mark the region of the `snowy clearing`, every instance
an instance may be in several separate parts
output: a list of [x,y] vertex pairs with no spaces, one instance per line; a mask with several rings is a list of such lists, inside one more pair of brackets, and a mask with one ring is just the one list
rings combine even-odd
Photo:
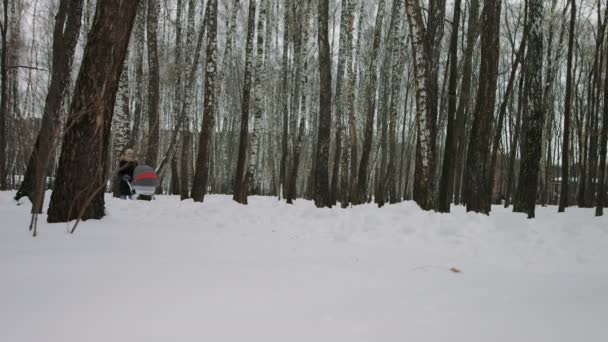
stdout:
[[[0,192],[0,341],[147,341],[347,342],[432,341],[553,341],[608,341],[608,217],[594,218],[592,209],[572,209],[558,216],[556,207],[538,208],[536,221],[495,206],[490,217],[465,213],[463,207],[456,207],[451,215],[422,212],[412,201],[379,209],[372,205],[346,209],[317,209],[309,202],[298,200],[293,207],[271,198],[251,197],[249,207],[233,203],[229,196],[208,196],[202,205],[163,195],[153,202],[115,200],[107,196],[107,217],[100,221],[81,222],[74,235],[66,234],[67,224],[47,224],[42,216],[37,239],[28,233],[30,204],[16,206],[11,192]],[[453,266],[462,272],[449,271]]]

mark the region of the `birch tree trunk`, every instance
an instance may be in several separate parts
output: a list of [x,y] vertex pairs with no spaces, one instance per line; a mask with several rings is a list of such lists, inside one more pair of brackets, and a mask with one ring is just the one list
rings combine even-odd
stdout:
[[261,129],[262,127],[262,119],[264,107],[264,89],[265,81],[263,71],[264,35],[264,26],[266,18],[266,9],[264,5],[264,0],[259,0],[260,9],[258,17],[257,32],[257,46],[255,79],[254,106],[254,115],[253,130],[251,136],[251,143],[248,160],[249,162],[248,169],[240,189],[240,199],[239,203],[247,204],[248,195],[254,189],[254,179],[256,167],[256,163],[259,157],[258,151],[260,150],[260,142],[262,135]]
[[133,117],[133,124],[129,143],[128,144],[130,147],[135,149],[138,144],[140,132],[141,118],[144,105],[144,85],[143,68],[144,46],[145,23],[147,8],[145,0],[140,0],[138,5],[136,19],[135,18],[134,41],[135,64],[134,62],[135,89]]
[[428,52],[426,44],[426,33],[420,8],[416,0],[406,0],[406,11],[409,21],[409,32],[412,45],[412,51],[414,62],[414,69],[416,89],[416,106],[417,110],[416,115],[417,137],[416,160],[415,178],[414,199],[423,210],[429,210],[433,208],[434,204],[433,187],[434,163],[433,130],[435,118],[430,113],[428,108],[429,104],[427,97],[432,95],[428,93],[428,80],[430,73],[428,69],[428,61],[431,57]]
[[206,74],[205,79],[204,105],[203,120],[201,130],[201,135],[199,141],[199,148],[197,156],[196,167],[191,194],[191,196],[195,202],[202,202],[207,191],[207,183],[209,171],[209,154],[214,124],[215,102],[215,80],[217,68],[217,14],[218,0],[208,0],[209,4],[206,16],[208,17],[207,26]]
[[[129,92],[128,85],[129,81],[128,72],[128,57],[125,57],[120,77],[116,99],[115,109],[114,107],[113,125],[112,123],[114,137],[113,142],[114,152],[112,168],[117,169],[119,159],[121,154],[127,149],[129,140],[130,132],[129,96]],[[113,178],[112,190],[114,198],[120,196],[119,188],[120,180],[117,172]]]

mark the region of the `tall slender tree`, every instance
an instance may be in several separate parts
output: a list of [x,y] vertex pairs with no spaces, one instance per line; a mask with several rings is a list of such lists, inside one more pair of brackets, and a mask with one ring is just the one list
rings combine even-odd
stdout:
[[7,157],[6,153],[7,137],[6,123],[9,109],[9,102],[8,95],[9,91],[8,70],[8,29],[9,23],[8,14],[9,10],[8,5],[8,0],[3,0],[3,19],[0,23],[1,52],[0,57],[0,76],[1,80],[0,87],[0,190],[6,190],[7,166]]
[[[607,155],[608,133],[608,53],[606,53],[606,72],[604,80],[604,102],[602,120],[602,124],[600,140],[600,152],[599,171],[597,189],[597,198],[595,216],[603,216],[603,210],[606,205],[606,165]],[[572,25],[570,30],[573,30]],[[560,202],[560,209],[561,207],[561,200]]]
[[450,205],[452,201],[453,173],[456,150],[456,143],[454,139],[456,103],[456,95],[458,68],[458,36],[461,8],[461,0],[455,0],[454,5],[451,36],[450,41],[450,49],[449,56],[450,60],[449,73],[448,98],[447,127],[442,172],[440,180],[437,206],[438,212],[450,212]]
[[215,80],[217,69],[217,14],[218,0],[208,0],[209,4],[206,15],[208,19],[207,22],[207,42],[205,72],[205,85],[203,111],[203,120],[201,128],[201,135],[199,141],[199,148],[197,156],[196,167],[192,188],[191,196],[195,202],[202,202],[207,191],[207,185],[209,173],[209,157],[214,124],[215,100]]
[[148,105],[147,109],[148,119],[148,138],[145,162],[153,167],[157,166],[158,155],[160,139],[160,116],[159,112],[160,100],[160,78],[157,37],[158,26],[159,0],[147,0],[148,7],[147,10],[147,45],[149,74],[148,81]]
[[253,48],[255,29],[256,0],[250,0],[249,5],[248,24],[247,33],[245,69],[244,73],[243,92],[241,104],[241,119],[239,145],[237,164],[233,188],[233,198],[237,203],[246,204],[246,200],[242,199],[242,187],[245,169],[248,135],[250,103],[253,66]]
[[[558,212],[564,212],[566,207],[568,207],[569,187],[569,175],[570,149],[569,145],[570,139],[570,129],[572,98],[572,87],[573,79],[572,66],[573,56],[574,38],[576,23],[576,0],[571,0],[570,26],[567,57],[566,84],[564,110],[564,125],[562,135],[562,156],[561,177],[562,179],[560,193],[560,199]],[[603,172],[605,162],[600,167],[601,172]],[[602,146],[604,149],[605,142]]]
[[252,189],[255,185],[254,180],[255,170],[257,169],[256,164],[258,161],[260,147],[264,100],[264,86],[265,82],[263,71],[264,37],[264,28],[266,17],[266,9],[264,4],[264,0],[260,0],[259,4],[260,12],[259,10],[257,29],[257,49],[255,71],[254,113],[254,117],[253,130],[251,136],[251,144],[248,159],[249,163],[246,174],[240,189],[240,203],[247,204],[247,198]]

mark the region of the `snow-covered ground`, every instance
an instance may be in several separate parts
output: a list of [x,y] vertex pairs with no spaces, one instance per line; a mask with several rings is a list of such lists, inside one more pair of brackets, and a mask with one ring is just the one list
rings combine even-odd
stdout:
[[[490,217],[466,213],[460,206],[450,214],[423,213],[412,201],[379,209],[372,205],[346,209],[315,209],[311,202],[299,201],[292,207],[272,198],[252,197],[248,206],[235,205],[228,196],[208,196],[202,205],[163,196],[152,202],[107,199],[108,216],[102,220],[81,222],[74,235],[66,234],[67,224],[47,224],[42,216],[37,239],[28,233],[30,204],[16,206],[9,191],[0,193],[0,341],[14,342],[25,341],[126,341],[352,342],[455,341],[556,342],[561,341],[608,342],[608,217],[593,218],[593,210],[573,209],[558,215],[555,207],[538,208],[536,221],[495,206]],[[462,272],[449,271],[453,266]]]

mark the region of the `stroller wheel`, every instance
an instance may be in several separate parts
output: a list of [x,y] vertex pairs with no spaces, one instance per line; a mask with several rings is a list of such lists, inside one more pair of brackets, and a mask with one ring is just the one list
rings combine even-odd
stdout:
[[147,201],[151,201],[152,200],[152,196],[146,195],[139,195],[138,199],[141,200]]

